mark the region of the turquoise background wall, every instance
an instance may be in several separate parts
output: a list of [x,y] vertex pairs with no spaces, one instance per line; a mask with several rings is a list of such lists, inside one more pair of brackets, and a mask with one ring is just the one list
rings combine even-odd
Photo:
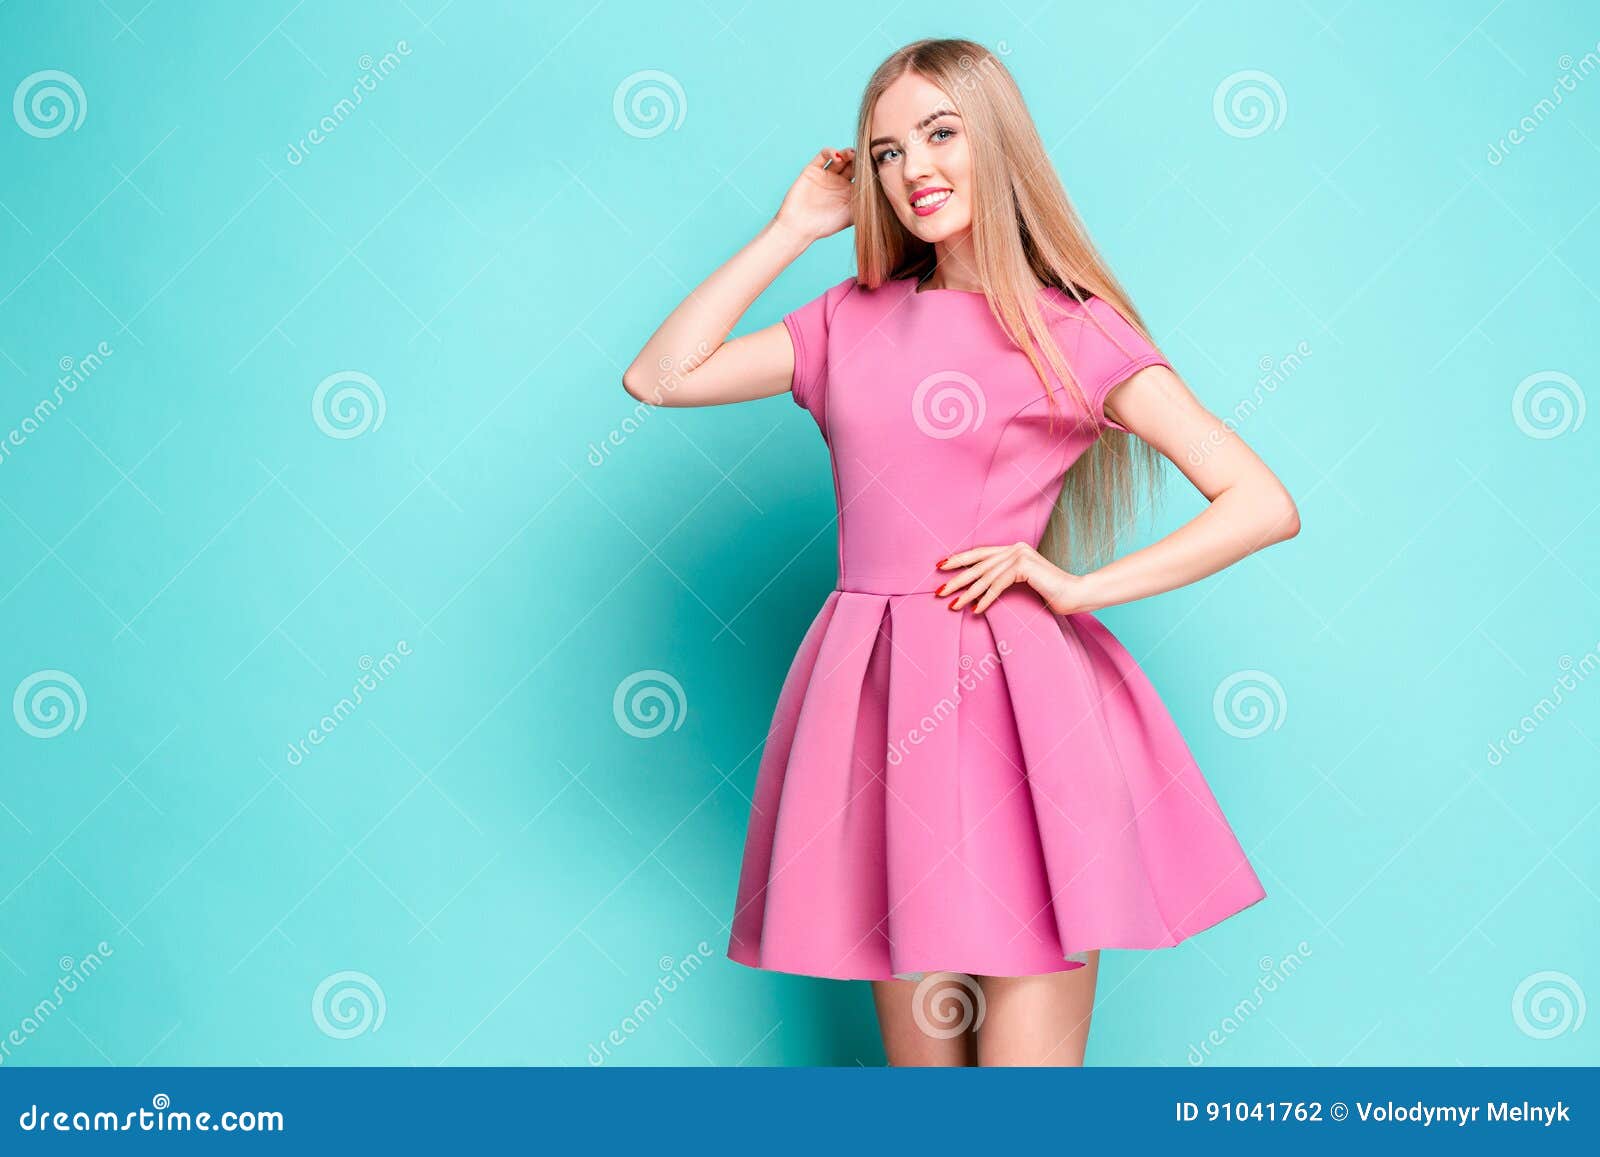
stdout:
[[[1301,535],[1195,587],[1103,613],[1164,695],[1269,891],[1269,900],[1175,950],[1105,953],[1090,1064],[1595,1064],[1600,1052],[1584,996],[1600,990],[1600,526],[1594,480],[1600,146],[1598,29],[1579,3],[970,5],[573,5],[366,0],[339,4],[14,0],[0,8],[0,78],[14,102],[0,122],[0,692],[0,1060],[5,1064],[882,1064],[867,986],[746,970],[722,958],[754,773],[778,688],[796,645],[834,579],[833,488],[818,431],[786,398],[704,410],[637,410],[619,375],[666,310],[757,230],[814,149],[848,144],[861,84],[892,48],[925,35],[966,35],[1002,52],[1089,227],[1182,375],[1280,473],[1301,505]],[[766,325],[852,271],[848,233],[814,246],[753,308],[740,330]],[[1153,538],[1203,504],[1175,471]],[[630,707],[640,687],[661,689],[662,718]]]

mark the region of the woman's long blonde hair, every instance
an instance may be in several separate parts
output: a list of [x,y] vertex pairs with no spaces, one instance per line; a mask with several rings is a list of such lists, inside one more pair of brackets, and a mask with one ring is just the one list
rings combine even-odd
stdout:
[[[870,157],[871,117],[882,93],[905,73],[913,71],[944,90],[963,122],[972,156],[974,195],[972,250],[992,313],[1037,372],[1047,396],[1053,426],[1058,409],[1044,362],[1078,399],[1079,421],[1087,410],[1081,385],[1066,365],[1039,304],[1041,283],[1057,287],[1081,302],[1091,293],[1112,305],[1147,338],[1149,334],[1128,297],[1095,248],[1061,184],[1011,73],[987,48],[965,39],[924,39],[900,48],[877,68],[863,93],[858,120],[853,208],[858,281],[873,288],[889,279],[925,274],[934,268],[935,250],[906,231],[886,199]],[[1148,484],[1152,503],[1159,496],[1164,458],[1143,440],[1108,427],[1068,471],[1040,544],[1040,552],[1064,569],[1081,573],[1111,556],[1121,531],[1133,521],[1140,477]]]

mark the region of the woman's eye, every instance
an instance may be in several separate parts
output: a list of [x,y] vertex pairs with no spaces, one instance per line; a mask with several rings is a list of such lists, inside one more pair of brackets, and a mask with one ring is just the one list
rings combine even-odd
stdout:
[[[955,129],[942,126],[930,131],[928,140],[942,142],[955,134]],[[881,165],[898,157],[899,150],[889,148],[874,156],[874,164]],[[940,134],[947,134],[945,137]]]

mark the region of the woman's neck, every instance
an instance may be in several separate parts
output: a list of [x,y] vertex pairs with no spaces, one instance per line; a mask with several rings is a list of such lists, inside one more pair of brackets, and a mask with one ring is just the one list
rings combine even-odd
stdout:
[[970,292],[982,292],[983,288],[971,249],[970,234],[965,234],[957,241],[935,243],[934,265],[920,283],[924,289],[952,289]]

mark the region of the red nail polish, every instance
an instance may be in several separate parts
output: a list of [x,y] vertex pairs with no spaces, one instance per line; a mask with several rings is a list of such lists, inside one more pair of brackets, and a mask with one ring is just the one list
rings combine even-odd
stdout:
[[960,596],[955,596],[948,605],[948,609],[954,611],[958,609],[956,603]]
[[936,596],[941,597],[945,596],[945,586],[948,584],[941,584],[939,588],[935,592]]
[[938,568],[942,568],[948,560],[948,556],[944,557],[946,558],[941,558],[936,565]]

